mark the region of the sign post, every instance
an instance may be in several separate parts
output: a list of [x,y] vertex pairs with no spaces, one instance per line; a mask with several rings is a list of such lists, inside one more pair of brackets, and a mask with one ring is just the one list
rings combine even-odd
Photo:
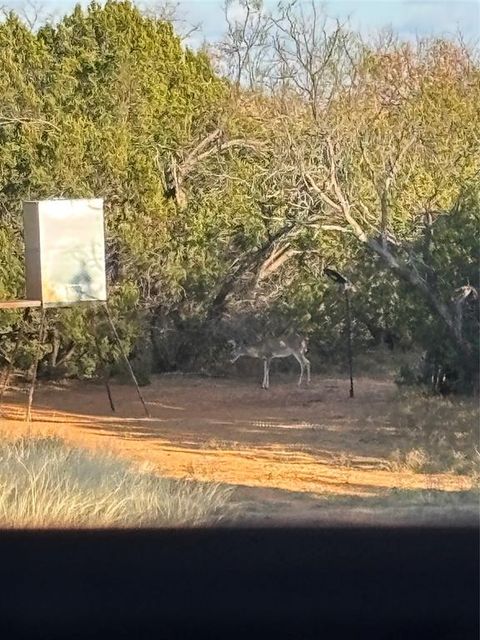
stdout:
[[353,359],[352,336],[351,306],[350,303],[350,291],[354,290],[354,286],[347,278],[331,268],[324,268],[324,274],[337,284],[344,292],[347,341],[347,355],[348,361],[350,382],[349,397],[354,399]]
[[[0,390],[0,404],[6,389],[20,344],[24,337],[24,326],[32,307],[41,309],[38,346],[36,350],[28,397],[26,420],[31,421],[31,410],[42,347],[46,338],[47,320],[46,313],[48,308],[64,308],[83,303],[101,303],[105,311],[109,329],[118,346],[143,406],[146,416],[150,417],[148,409],[140,391],[136,377],[121,344],[119,336],[108,310],[105,259],[104,215],[102,199],[55,199],[23,202],[25,254],[26,300],[0,301],[0,309],[25,309],[22,326],[20,327],[13,353]],[[107,381],[107,388],[111,409],[115,410]]]

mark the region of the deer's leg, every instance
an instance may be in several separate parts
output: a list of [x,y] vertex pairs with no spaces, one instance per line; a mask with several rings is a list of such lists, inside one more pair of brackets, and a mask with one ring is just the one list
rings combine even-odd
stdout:
[[304,360],[304,364],[307,372],[307,384],[310,384],[311,380],[311,365],[309,360],[304,356],[303,355]]
[[293,354],[300,366],[300,376],[299,378],[298,385],[299,387],[302,383],[304,372],[304,363],[300,354],[295,353]]
[[269,388],[269,378],[270,360],[266,358],[264,360],[264,377],[262,385],[262,388],[266,390]]

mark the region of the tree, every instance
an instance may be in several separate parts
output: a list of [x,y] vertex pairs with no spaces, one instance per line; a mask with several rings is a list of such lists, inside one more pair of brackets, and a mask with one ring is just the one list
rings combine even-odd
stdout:
[[[145,324],[145,312],[138,308],[139,302],[159,305],[166,300],[172,305],[181,294],[185,271],[177,231],[177,209],[165,196],[165,185],[159,167],[217,126],[218,108],[222,100],[224,83],[215,77],[205,56],[186,50],[168,22],[145,16],[129,2],[108,2],[103,7],[93,1],[85,11],[78,6],[55,25],[49,23],[33,32],[12,14],[0,27],[0,54],[4,71],[0,115],[0,190],[3,213],[0,226],[3,277],[0,283],[5,296],[22,297],[23,289],[20,203],[22,199],[101,196],[106,202],[108,278],[112,304],[128,316],[124,336],[129,350]],[[88,336],[86,315],[79,309],[71,312],[68,322],[60,323],[60,336],[50,330],[52,352],[57,352],[59,361],[72,352],[72,372],[89,374],[96,369],[97,351]]]
[[[165,14],[147,14],[126,1],[77,7],[55,24],[30,29],[12,13],[0,26],[0,59],[4,73],[0,79],[0,290],[5,297],[21,296],[23,287],[20,201],[27,198],[102,196],[106,200],[108,277],[111,300],[126,350],[143,363],[153,351],[157,368],[172,368],[213,361],[231,329],[274,333],[292,324],[328,340],[332,354],[343,330],[335,298],[322,274],[325,267],[334,267],[362,286],[357,298],[358,319],[373,331],[390,329],[426,345],[419,328],[440,323],[459,362],[472,362],[476,348],[471,336],[473,300],[462,287],[476,286],[465,267],[446,270],[430,238],[449,220],[447,262],[456,255],[465,221],[463,201],[478,179],[479,67],[470,51],[460,43],[438,40],[405,45],[389,34],[375,43],[365,42],[346,25],[330,19],[316,3],[285,3],[270,13],[259,1],[242,0],[243,12],[234,19],[227,2],[227,39],[215,50],[190,51]],[[50,371],[61,365],[74,375],[96,375],[106,360],[115,368],[118,355],[98,322],[100,354],[89,336],[90,317],[79,308],[60,316],[48,327]],[[3,357],[10,358],[18,316],[1,315]],[[28,351],[18,359],[28,367]],[[396,272],[398,282],[382,274]],[[407,310],[419,317],[410,323]]]
[[[339,23],[327,28],[327,21],[313,1],[307,11],[293,3],[283,8],[279,16],[271,18],[271,68],[276,70],[275,81],[265,83],[278,107],[275,125],[277,134],[271,141],[270,158],[274,158],[269,177],[273,191],[276,187],[284,200],[298,208],[292,232],[300,226],[318,230],[322,227],[343,232],[353,254],[352,239],[364,245],[404,282],[414,289],[436,318],[442,322],[450,341],[465,361],[472,362],[472,345],[459,328],[456,307],[449,302],[453,292],[440,291],[420,253],[414,251],[415,239],[440,215],[455,215],[463,193],[479,175],[480,69],[464,45],[440,40],[419,42],[415,45],[398,42],[390,36],[373,45],[361,43]],[[460,280],[453,288],[468,284]]]

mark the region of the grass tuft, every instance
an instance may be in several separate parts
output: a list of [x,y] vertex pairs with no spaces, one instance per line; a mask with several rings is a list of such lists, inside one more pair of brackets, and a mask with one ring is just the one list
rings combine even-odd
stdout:
[[393,403],[389,417],[389,423],[405,434],[410,448],[396,449],[391,456],[391,469],[397,471],[405,470],[421,473],[449,472],[477,478],[480,470],[479,431],[479,408],[477,403],[471,400],[452,400],[435,397],[424,396],[417,394],[404,394],[399,402]]
[[217,523],[228,515],[233,516],[230,500],[231,489],[215,484],[161,478],[149,468],[138,468],[112,455],[93,453],[83,449],[71,447],[58,438],[50,437],[27,438],[23,437],[14,440],[0,439],[0,527],[26,528],[69,527],[75,528],[94,527],[196,526]]

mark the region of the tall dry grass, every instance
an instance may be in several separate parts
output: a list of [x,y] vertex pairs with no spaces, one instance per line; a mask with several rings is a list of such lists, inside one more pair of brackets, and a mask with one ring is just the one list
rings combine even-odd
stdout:
[[0,527],[29,528],[59,527],[80,528],[84,527],[193,526],[217,523],[232,512],[230,500],[231,490],[220,485],[200,483],[187,480],[181,481],[162,478],[146,467],[138,468],[112,455],[93,453],[69,446],[60,439],[51,437],[20,438],[14,440],[0,439]]
[[450,472],[473,477],[477,482],[480,472],[480,413],[477,399],[449,399],[422,395],[418,393],[408,393],[402,395],[396,402],[392,403],[388,422],[408,436],[409,449],[396,449],[392,455],[392,470],[407,470],[423,473]]

